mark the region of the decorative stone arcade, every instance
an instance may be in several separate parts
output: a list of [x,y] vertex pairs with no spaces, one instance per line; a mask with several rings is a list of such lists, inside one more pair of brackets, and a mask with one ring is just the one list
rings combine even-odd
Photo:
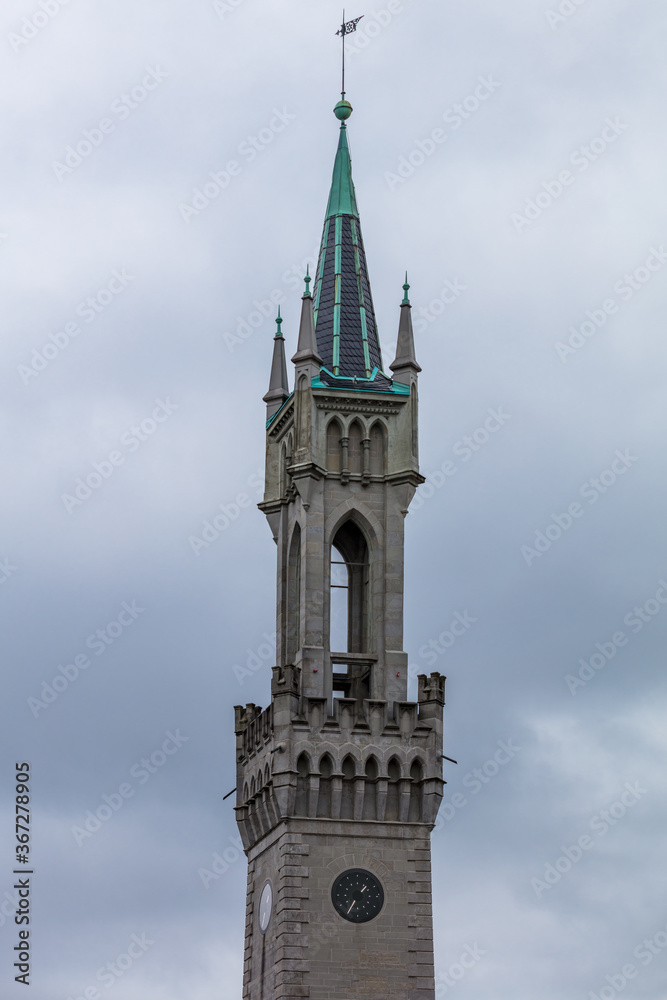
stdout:
[[430,836],[441,800],[444,676],[419,676],[417,703],[407,701],[408,662],[403,647],[404,519],[417,486],[424,481],[418,466],[418,381],[407,279],[401,304],[396,357],[388,375],[383,368],[348,151],[346,125],[352,107],[343,100],[333,110],[342,123],[313,294],[307,276],[296,354],[293,393],[289,390],[283,338],[278,321],[267,402],[266,488],[262,504],[277,546],[277,665],[273,669],[270,706],[263,711],[253,704],[236,707],[237,767],[237,819],[249,863],[243,991],[244,1000],[308,997],[312,1000],[434,1000],[430,857]]

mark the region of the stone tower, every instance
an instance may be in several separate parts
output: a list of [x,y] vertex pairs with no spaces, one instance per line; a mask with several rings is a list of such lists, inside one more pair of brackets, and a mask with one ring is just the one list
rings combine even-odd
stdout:
[[417,486],[424,481],[418,466],[418,381],[407,279],[400,309],[396,357],[388,375],[383,368],[350,163],[346,125],[353,108],[344,99],[334,108],[340,132],[313,293],[307,275],[294,366],[294,390],[290,393],[280,317],[276,334],[267,403],[266,486],[262,509],[277,545],[277,664],[273,669],[270,705],[264,710],[253,704],[235,708],[237,751],[237,819],[248,860],[243,1000],[302,998],[313,1000],[434,1000],[430,838],[441,799],[444,677],[436,673],[418,678],[418,702],[407,701],[408,663],[403,647],[404,519]]

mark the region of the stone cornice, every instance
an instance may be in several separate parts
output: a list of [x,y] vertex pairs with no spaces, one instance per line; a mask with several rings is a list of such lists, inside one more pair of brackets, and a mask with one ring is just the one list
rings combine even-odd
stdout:
[[324,817],[284,817],[270,830],[247,850],[249,861],[262,853],[273,843],[286,834],[299,835],[307,841],[314,836],[340,837],[345,848],[349,850],[353,838],[358,838],[358,847],[356,843],[354,849],[364,850],[367,846],[367,838],[385,839],[399,841],[424,841],[428,843],[436,823],[393,821],[331,819]]
[[398,397],[382,396],[373,398],[361,393],[353,395],[330,394],[314,389],[313,394],[317,408],[326,411],[333,412],[391,415],[398,413],[408,400],[409,396]]

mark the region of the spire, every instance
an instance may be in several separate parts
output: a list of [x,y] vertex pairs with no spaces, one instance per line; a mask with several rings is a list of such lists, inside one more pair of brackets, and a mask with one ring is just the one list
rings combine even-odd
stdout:
[[274,339],[274,346],[269,388],[263,399],[267,404],[267,420],[280,409],[289,395],[288,379],[285,355],[284,340],[281,330],[282,319],[280,315],[280,307],[278,307],[278,314],[276,318],[277,327]]
[[412,372],[415,376],[422,370],[416,361],[413,330],[411,315],[411,305],[408,297],[409,285],[406,271],[405,282],[403,286],[404,296],[401,305],[397,343],[396,356],[390,367],[398,381],[403,381]]
[[352,177],[346,123],[353,109],[343,96],[334,109],[334,114],[341,123],[315,281],[313,311],[318,344],[324,367],[321,378],[326,384],[342,387],[346,380],[362,380],[363,388],[390,389],[391,380],[382,373],[382,361],[357,205]]
[[322,359],[318,352],[313,309],[313,298],[309,288],[311,280],[308,268],[305,279],[306,289],[302,298],[302,308],[297,349],[296,353],[291,360],[296,364],[310,363],[316,367],[312,374],[317,374],[322,363]]
[[[359,217],[351,171],[351,165],[345,120],[341,120],[338,147],[335,159],[330,194],[325,218],[342,214]],[[340,101],[333,112],[339,117],[344,113],[348,118],[352,111],[352,107],[345,101]]]

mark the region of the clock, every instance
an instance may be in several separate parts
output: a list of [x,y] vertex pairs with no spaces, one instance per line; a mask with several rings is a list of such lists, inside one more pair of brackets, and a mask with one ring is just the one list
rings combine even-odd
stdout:
[[264,886],[260,897],[259,908],[259,915],[258,919],[260,932],[264,934],[269,926],[272,910],[273,897],[271,884],[267,881]]
[[354,868],[341,873],[334,881],[331,892],[331,897],[334,908],[344,919],[357,923],[366,922],[376,917],[380,912],[384,903],[384,892],[381,882],[371,873],[361,868]]

